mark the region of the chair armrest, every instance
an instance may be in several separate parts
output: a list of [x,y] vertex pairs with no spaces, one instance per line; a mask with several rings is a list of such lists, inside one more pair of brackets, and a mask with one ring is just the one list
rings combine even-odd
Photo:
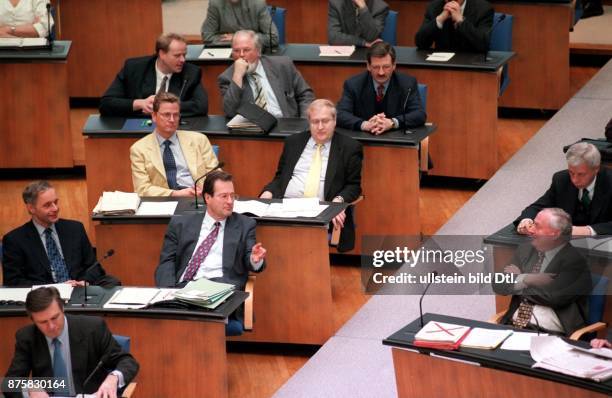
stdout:
[[[332,228],[332,232],[330,240],[330,245],[333,246],[337,246],[339,242],[341,232],[341,228],[334,228],[336,227]],[[364,195],[360,195],[359,197],[349,204],[349,205],[353,206],[360,202],[364,199]]]
[[138,383],[132,382],[128,384],[128,385],[124,390],[121,396],[121,398],[130,398],[134,392],[137,384]]
[[502,311],[498,313],[497,313],[488,320],[487,322],[497,324],[499,324],[503,316],[506,312],[507,311]]
[[244,329],[251,331],[253,328],[253,308],[254,292],[254,288],[256,277],[254,274],[250,274],[246,283],[245,290],[249,295],[244,303]]
[[579,329],[572,333],[570,337],[568,337],[572,340],[578,340],[585,334],[595,332],[602,330],[606,328],[607,324],[603,322],[597,322],[595,323]]

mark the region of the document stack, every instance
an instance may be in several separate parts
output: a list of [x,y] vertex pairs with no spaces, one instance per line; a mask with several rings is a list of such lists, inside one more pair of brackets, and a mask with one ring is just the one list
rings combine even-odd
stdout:
[[459,325],[433,321],[430,321],[415,335],[414,346],[425,347],[446,350],[457,350],[462,342],[470,331],[470,327]]
[[94,214],[99,215],[118,216],[123,215],[134,215],[140,206],[140,199],[137,193],[129,193],[116,191],[114,192],[103,192],[103,193],[93,211]]
[[217,307],[233,294],[235,286],[230,284],[211,281],[205,278],[203,278],[189,282],[185,287],[174,294],[174,298],[182,302],[209,309],[214,309]]

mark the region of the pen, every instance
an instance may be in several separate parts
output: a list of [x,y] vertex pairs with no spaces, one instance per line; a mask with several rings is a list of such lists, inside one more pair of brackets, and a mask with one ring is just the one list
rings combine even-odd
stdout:
[[207,54],[214,57],[214,54],[210,52],[206,52],[209,53]]

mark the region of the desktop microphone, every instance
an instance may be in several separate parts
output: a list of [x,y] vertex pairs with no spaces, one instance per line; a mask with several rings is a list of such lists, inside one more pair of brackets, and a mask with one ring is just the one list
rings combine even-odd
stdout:
[[406,113],[406,108],[408,100],[411,94],[412,89],[411,86],[408,90],[407,94],[402,107],[402,119],[404,123],[405,126],[404,131],[405,134],[412,134],[413,132],[409,130],[408,131],[406,120],[405,121]]
[[196,211],[198,208],[198,203],[197,184],[198,182],[206,177],[211,173],[216,170],[221,168],[225,165],[223,161],[218,161],[218,164],[212,169],[194,181],[194,186],[195,206]]
[[[109,249],[100,261],[97,260],[83,272],[84,278],[97,266],[101,266],[101,262],[114,255],[115,253],[114,249]],[[86,279],[85,281],[84,288],[84,299],[82,304],[81,305],[82,307],[86,307],[88,298],[87,291],[87,287],[88,283]]]
[[48,29],[48,33],[47,37],[48,41],[48,47],[51,51],[53,48],[53,39],[52,35],[50,18],[51,12],[51,3],[47,1],[46,5],[47,15]]
[[420,298],[419,303],[420,317],[420,321],[421,329],[424,325],[423,316],[422,303],[423,299],[432,283],[433,283],[434,279],[438,274],[438,273],[435,269],[432,273],[432,274],[434,278],[431,278]]
[[107,353],[103,355],[98,363],[91,373],[88,376],[83,383],[83,388],[90,382],[92,377],[103,367],[101,366],[106,366],[108,361],[110,358],[112,354],[108,353]]
[[271,20],[269,28],[269,33],[270,53],[272,54],[276,53],[276,48],[273,46],[272,41],[272,31],[273,23],[274,25],[273,19],[275,15],[277,7],[273,5],[272,5],[270,10]]

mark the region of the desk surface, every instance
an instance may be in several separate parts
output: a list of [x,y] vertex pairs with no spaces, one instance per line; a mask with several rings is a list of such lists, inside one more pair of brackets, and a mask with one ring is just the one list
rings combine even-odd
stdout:
[[[456,351],[446,351],[413,346],[414,336],[420,329],[420,320],[418,318],[383,341],[384,345],[401,348],[406,348],[417,351],[422,354],[428,355],[431,353],[453,359],[474,362],[484,367],[492,368],[544,379],[612,395],[612,380],[600,383],[570,376],[541,369],[535,369],[530,367],[535,363],[527,351],[514,351],[497,349],[493,350],[488,350],[468,348],[461,348]],[[433,320],[450,323],[493,329],[509,329],[507,325],[499,325],[456,317],[428,313],[424,315],[424,323]],[[569,342],[578,345],[588,346],[583,342]]]
[[[403,66],[432,68],[481,70],[486,71],[495,71],[506,63],[514,56],[514,52],[490,51],[486,53],[457,53],[448,62],[436,62],[426,61],[426,58],[433,50],[419,50],[415,47],[405,47],[395,46],[397,55],[396,60],[397,65]],[[282,55],[287,56],[296,62],[305,63],[344,64],[365,64],[367,48],[356,48],[355,52],[349,57],[319,57],[319,44],[287,44],[280,47],[274,55]],[[188,45],[187,61],[197,63],[232,63],[232,59],[202,59],[198,58],[204,47],[203,45]]]
[[[256,134],[230,133],[226,125],[229,119],[220,115],[211,115],[207,117],[199,117],[185,118],[178,129],[202,132],[212,137],[239,139],[281,139],[293,134],[309,130],[307,119],[293,118],[280,118],[276,127],[267,135]],[[95,114],[89,116],[83,129],[83,135],[94,138],[140,138],[153,131],[152,126],[136,130],[123,128],[126,118],[120,117],[105,117]],[[377,136],[363,132],[337,128],[336,131],[349,136],[363,143],[408,146],[415,146],[426,137],[434,133],[436,129],[436,125],[426,125],[411,129],[411,133],[407,134],[402,130],[396,130]]]
[[12,50],[0,50],[0,62],[8,62],[16,60],[65,60],[68,56],[72,41],[55,41],[51,50],[47,49],[34,49]]

